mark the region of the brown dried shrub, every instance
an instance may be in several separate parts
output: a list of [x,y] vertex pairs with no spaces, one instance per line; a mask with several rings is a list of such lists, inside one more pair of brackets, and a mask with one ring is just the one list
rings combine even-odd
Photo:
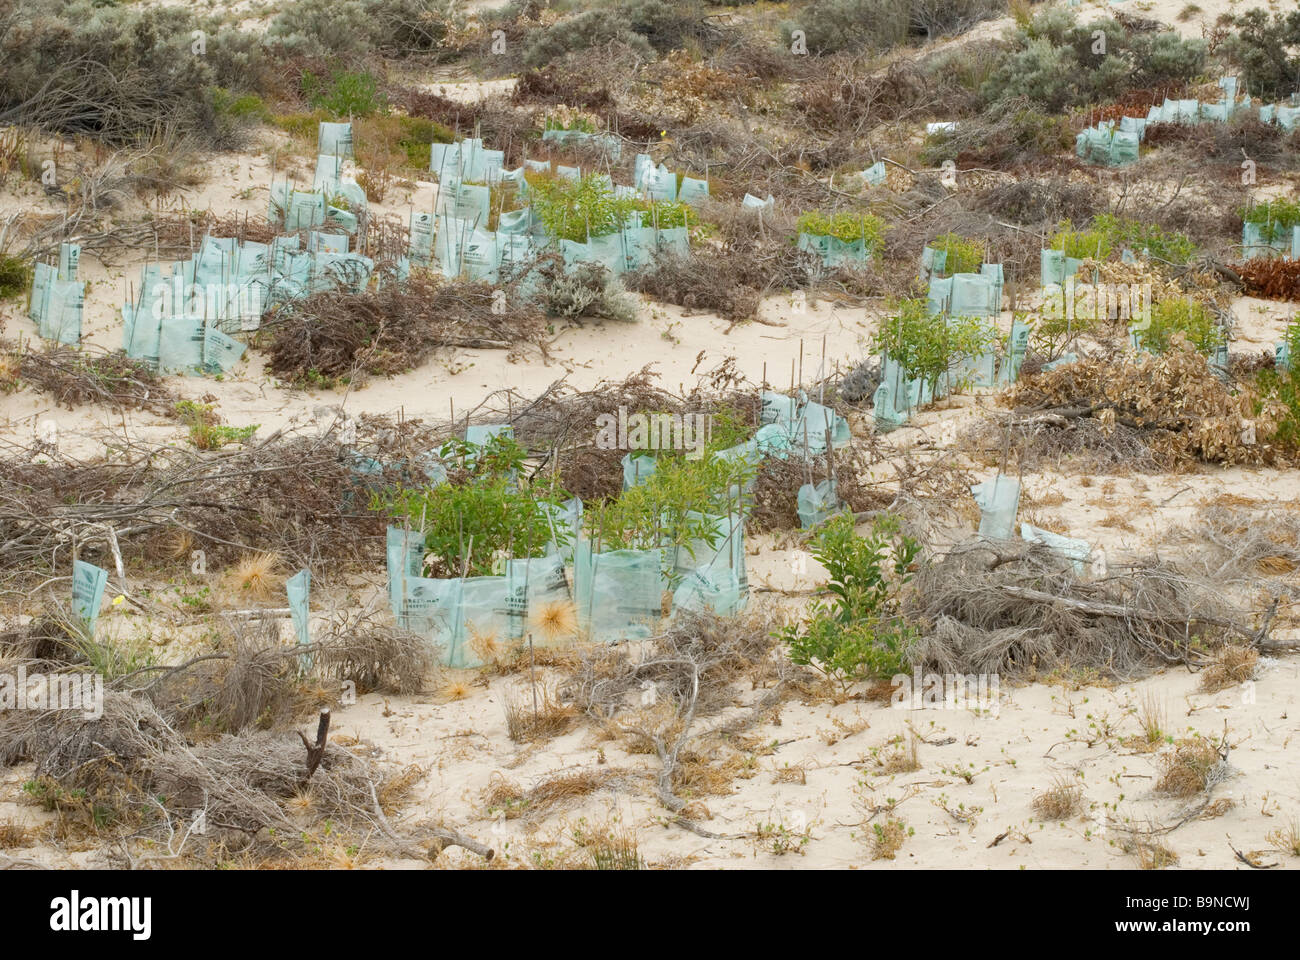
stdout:
[[506,313],[495,312],[497,287],[486,282],[448,281],[426,274],[415,274],[403,285],[392,284],[358,293],[334,291],[319,293],[280,308],[263,322],[271,331],[268,368],[279,377],[297,383],[348,378],[362,372],[379,375],[395,375],[419,366],[440,347],[498,346],[516,349],[528,342],[542,349],[546,321],[538,309],[519,297],[509,301]]
[[1286,410],[1275,400],[1260,400],[1250,387],[1235,393],[1211,370],[1206,358],[1184,343],[1177,344],[1166,353],[1154,357],[1131,354],[1091,357],[1022,379],[1002,401],[1017,411],[1022,441],[1029,425],[1049,425],[1072,431],[1080,420],[1095,420],[1101,436],[1113,435],[1118,425],[1137,432],[1155,460],[1167,470],[1192,461],[1231,464],[1256,464],[1276,462],[1282,451],[1265,442],[1250,444],[1243,441],[1242,420],[1254,418],[1258,437],[1270,437]]

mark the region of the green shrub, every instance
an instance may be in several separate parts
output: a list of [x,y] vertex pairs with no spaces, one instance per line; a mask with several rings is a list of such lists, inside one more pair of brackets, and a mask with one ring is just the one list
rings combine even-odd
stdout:
[[1300,448],[1300,378],[1293,371],[1300,363],[1300,330],[1300,317],[1287,324],[1284,338],[1290,349],[1292,370],[1282,367],[1261,370],[1256,374],[1255,385],[1258,395],[1253,413],[1258,416],[1265,400],[1281,401],[1287,412],[1278,419],[1277,427],[1271,436],[1258,439],[1275,444],[1293,453]]
[[[433,575],[448,577],[493,575],[498,550],[516,558],[545,556],[546,545],[552,538],[552,527],[548,515],[539,504],[544,501],[515,488],[505,476],[483,478],[463,485],[446,484],[420,490],[403,490],[394,497],[389,507],[394,516],[409,519],[413,525],[424,524],[425,544],[433,563]],[[567,534],[555,531],[563,541]]]
[[983,355],[997,338],[996,331],[977,318],[959,317],[944,318],[930,315],[925,300],[909,299],[893,304],[890,313],[881,323],[872,341],[873,352],[885,351],[901,368],[908,379],[920,377],[935,390],[943,376],[963,360]]
[[335,118],[365,117],[388,111],[386,100],[380,88],[378,79],[368,72],[335,71],[327,81],[308,71],[303,73],[301,80],[302,93],[311,107],[325,111]]
[[827,214],[818,210],[806,212],[799,217],[797,227],[798,232],[821,236],[830,236],[847,243],[865,240],[867,249],[876,254],[881,248],[886,224],[880,217],[867,213],[844,211]]
[[271,114],[261,96],[255,93],[236,94],[222,87],[212,87],[210,91],[209,98],[214,110],[220,114],[238,120],[252,120],[266,122],[271,121]]
[[28,262],[16,257],[0,255],[0,299],[7,299],[26,292],[30,284],[32,269]]
[[1238,30],[1225,41],[1225,52],[1240,64],[1246,88],[1266,101],[1279,100],[1300,89],[1300,11],[1270,14],[1264,9],[1254,8],[1236,17],[1234,23]]
[[804,32],[809,53],[819,55],[850,51],[884,51],[913,39],[928,39],[965,30],[1005,9],[1004,0],[860,0],[817,0],[800,11],[798,19],[782,23],[783,42],[789,49],[796,29]]
[[1065,256],[1080,259],[1092,258],[1102,260],[1108,258],[1112,252],[1112,241],[1108,232],[1099,229],[1075,230],[1069,220],[1063,222],[1048,244],[1049,249],[1064,252]]
[[557,486],[520,488],[517,478],[524,465],[526,453],[512,437],[497,434],[481,445],[458,439],[446,443],[439,451],[442,461],[466,476],[463,482],[451,482],[432,487],[410,488],[374,495],[372,508],[385,510],[396,519],[407,520],[425,530],[425,546],[431,556],[434,577],[485,576],[493,574],[499,552],[514,558],[545,556],[547,544],[554,539],[560,546],[570,541],[568,533],[555,528],[541,503],[560,504],[568,495]]
[[830,606],[815,600],[803,625],[788,625],[778,634],[788,647],[793,663],[812,666],[845,688],[854,680],[891,676],[905,670],[907,647],[918,633],[903,620],[900,611],[901,590],[911,578],[910,567],[921,550],[918,542],[900,533],[897,519],[889,516],[877,518],[868,537],[857,536],[852,516],[838,515],[825,522],[811,543],[813,556],[826,567],[829,577],[828,588],[835,598]]
[[1169,349],[1176,334],[1181,332],[1192,346],[1201,353],[1211,357],[1226,341],[1224,331],[1209,308],[1199,302],[1182,298],[1164,299],[1152,305],[1150,327],[1138,333],[1142,346],[1156,353],[1163,353]]
[[401,133],[397,142],[406,156],[409,165],[420,170],[429,170],[431,159],[431,144],[436,143],[453,143],[456,137],[453,130],[432,120],[418,117],[402,116],[398,120]]
[[[86,0],[8,0],[0,19],[0,123],[34,125],[63,133],[91,135],[113,144],[134,143],[166,122],[185,134],[200,135],[219,146],[223,130],[209,99],[209,89],[255,90],[268,62],[258,36],[223,27],[215,18],[196,15],[184,5],[145,8],[140,5],[102,6]],[[194,30],[204,31],[206,53],[200,56],[192,52]]]
[[628,323],[636,321],[638,305],[635,299],[628,294],[618,277],[603,264],[583,260],[569,268],[558,257],[543,265],[540,271],[541,281],[537,299],[548,317],[572,319],[590,317]]
[[254,424],[243,427],[234,427],[221,424],[213,405],[187,400],[182,400],[175,403],[175,409],[180,420],[188,429],[190,442],[199,450],[217,450],[231,443],[244,443],[252,437],[260,425]]
[[[702,515],[721,516],[739,509],[735,495],[736,490],[754,478],[757,469],[743,460],[706,456],[696,459],[674,456],[658,457],[655,471],[642,483],[623,492],[617,500],[591,508],[587,528],[600,538],[604,549],[650,549],[658,546],[691,548],[692,543],[702,541],[712,547],[719,547],[724,531]],[[665,563],[673,563],[673,550],[666,550]],[[673,576],[671,570],[665,570],[671,582]]]
[[1139,255],[1145,251],[1153,258],[1180,265],[1186,263],[1196,252],[1196,244],[1186,234],[1165,231],[1156,224],[1116,217],[1109,214],[1101,214],[1093,219],[1091,227],[1083,231],[1075,230],[1070,220],[1064,221],[1049,243],[1049,249],[1064,250],[1067,257],[1105,259],[1123,248],[1129,248]]
[[946,251],[945,270],[947,274],[978,272],[986,254],[985,244],[979,241],[966,239],[955,233],[949,232],[934,239],[929,245],[936,250]]
[[619,0],[610,5],[573,14],[543,28],[529,33],[523,58],[525,66],[539,68],[566,55],[614,43],[626,44],[636,56],[646,58],[691,46],[710,51],[718,45],[722,34],[707,21],[699,4],[689,0]]
[[463,21],[463,16],[444,0],[295,0],[282,8],[267,27],[266,36],[270,42],[288,54],[313,58],[336,58],[356,64],[376,53],[398,56],[437,50],[448,35],[450,27]]
[[530,34],[524,54],[524,65],[533,68],[540,68],[567,54],[617,42],[628,45],[636,54],[649,58],[654,53],[648,41],[632,31],[630,21],[613,11],[601,9],[585,11]]
[[634,211],[643,211],[642,224],[666,229],[676,227],[694,227],[699,223],[698,216],[690,206],[681,202],[658,201],[653,202],[637,197],[618,197],[608,175],[592,173],[573,179],[531,172],[528,176],[529,196],[533,212],[549,233],[558,238],[584,242],[589,238],[615,233],[627,225]]
[[616,232],[622,228],[636,205],[632,198],[616,196],[610,179],[603,174],[591,173],[576,179],[534,174],[528,178],[530,203],[534,214],[550,234],[558,238],[584,242],[590,236],[600,236]]
[[1300,201],[1281,198],[1241,208],[1238,212],[1244,223],[1260,225],[1265,243],[1280,240],[1290,240],[1293,227],[1300,225]]
[[[1011,35],[1004,57],[980,92],[988,104],[1020,97],[1029,98],[1050,112],[1097,102],[1108,102],[1129,90],[1174,86],[1190,81],[1203,71],[1206,53],[1205,42],[1196,39],[1184,40],[1176,33],[1129,30],[1110,17],[1079,25],[1072,12],[1055,6],[1041,12]],[[1099,49],[1094,34],[1099,31],[1104,35],[1104,50]]]
[[1173,264],[1185,264],[1196,253],[1196,245],[1188,236],[1178,232],[1167,232],[1157,224],[1102,214],[1093,219],[1094,228],[1109,236],[1113,248],[1129,248],[1140,254],[1146,251],[1151,257]]

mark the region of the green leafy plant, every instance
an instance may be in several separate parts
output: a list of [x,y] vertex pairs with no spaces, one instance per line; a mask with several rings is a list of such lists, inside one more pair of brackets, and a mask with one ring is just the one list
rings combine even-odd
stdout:
[[425,542],[435,576],[484,576],[493,574],[499,551],[515,558],[544,556],[548,542],[567,543],[569,538],[563,530],[554,529],[539,499],[512,486],[506,477],[477,480],[463,485],[449,484],[415,490],[402,490],[394,495],[389,505],[391,514],[409,519],[413,525],[424,524]]
[[982,355],[998,337],[996,331],[977,318],[963,317],[944,318],[930,315],[925,300],[909,299],[895,302],[873,338],[873,350],[885,352],[901,366],[907,379],[921,377],[934,391],[943,377],[964,359]]
[[[712,549],[720,546],[724,533],[717,517],[740,510],[740,490],[756,475],[756,468],[745,460],[706,456],[694,460],[676,456],[659,457],[655,471],[642,483],[627,490],[615,501],[594,507],[588,511],[588,527],[601,542],[603,549],[650,549],[658,547],[681,548],[693,556],[701,543]],[[666,549],[665,564],[672,567],[675,550]],[[670,582],[674,578],[671,570],[665,570]]]
[[1090,258],[1104,260],[1122,248],[1128,248],[1166,262],[1178,264],[1186,263],[1196,252],[1196,245],[1185,234],[1165,231],[1155,224],[1102,214],[1094,218],[1089,230],[1075,230],[1069,220],[1064,221],[1049,243],[1050,249],[1064,250],[1066,256],[1081,259]]
[[804,212],[799,218],[797,226],[798,232],[819,236],[830,236],[847,243],[865,241],[866,248],[874,254],[881,249],[886,224],[882,219],[872,214],[844,211],[828,214],[818,210]]
[[1268,242],[1283,240],[1290,240],[1293,227],[1300,225],[1300,201],[1279,198],[1239,209],[1243,223],[1260,225],[1263,241]]
[[557,238],[585,242],[588,238],[616,233],[627,225],[636,211],[642,211],[642,225],[667,229],[677,227],[694,227],[699,222],[694,210],[684,203],[665,201],[651,201],[631,196],[618,197],[609,176],[591,173],[575,179],[538,172],[526,173],[531,210],[549,233]]
[[1150,326],[1138,334],[1143,347],[1155,353],[1163,353],[1169,349],[1176,334],[1181,332],[1199,353],[1211,356],[1226,342],[1224,331],[1212,312],[1204,304],[1185,298],[1163,299],[1151,306]]
[[452,143],[455,138],[454,131],[443,125],[431,120],[419,117],[402,116],[397,118],[399,131],[397,144],[402,150],[409,165],[421,171],[428,171],[431,160],[431,144],[436,143]]
[[1254,404],[1253,414],[1259,415],[1265,402],[1269,400],[1279,401],[1285,408],[1286,412],[1278,418],[1277,427],[1267,441],[1278,445],[1289,451],[1300,449],[1300,381],[1293,372],[1300,357],[1300,317],[1288,323],[1284,335],[1284,339],[1290,351],[1290,369],[1282,366],[1260,370],[1255,377],[1255,387],[1259,395]]
[[572,539],[566,530],[553,524],[544,504],[557,504],[568,497],[558,485],[521,489],[518,478],[528,454],[510,435],[497,434],[481,445],[458,438],[443,445],[439,452],[442,462],[463,481],[373,494],[372,505],[425,531],[425,545],[436,576],[491,576],[501,554],[515,558],[544,556],[549,542],[565,545]]
[[897,517],[878,517],[867,537],[857,536],[851,516],[839,515],[826,522],[812,541],[813,555],[826,569],[829,576],[828,588],[834,598],[832,605],[814,602],[803,625],[788,625],[778,634],[788,646],[793,663],[812,666],[845,689],[853,680],[890,676],[905,670],[907,644],[916,637],[916,629],[905,622],[901,614],[901,591],[911,576],[911,567],[920,551],[920,543],[901,533]]
[[1057,232],[1048,243],[1049,249],[1063,251],[1065,256],[1072,258],[1083,259],[1091,258],[1101,260],[1108,258],[1113,250],[1110,236],[1101,230],[1075,230],[1071,222],[1066,220],[1061,225]]
[[30,283],[31,271],[30,265],[20,258],[0,255],[0,299],[6,299],[20,294],[26,291]]
[[946,252],[944,271],[947,275],[978,272],[986,256],[985,244],[976,240],[968,240],[955,233],[949,232],[934,239],[930,244],[932,248]]
[[254,424],[242,427],[234,427],[221,424],[220,420],[212,404],[203,404],[188,400],[182,400],[175,403],[175,409],[181,421],[188,429],[190,442],[199,450],[215,450],[232,443],[243,443],[252,437],[260,425]]
[[486,442],[481,444],[461,438],[454,438],[443,444],[439,451],[439,456],[444,463],[450,463],[465,471],[473,478],[514,478],[522,468],[527,458],[527,451],[509,434],[499,433],[491,436]]
[[593,173],[574,179],[535,173],[528,174],[529,199],[534,214],[553,237],[584,243],[589,236],[600,236],[616,232],[622,228],[636,207],[632,197],[617,197],[608,176]]
[[301,85],[302,93],[311,107],[328,111],[332,115],[339,118],[364,117],[387,111],[386,99],[380,88],[378,79],[368,72],[336,71],[326,80],[307,70],[302,76]]

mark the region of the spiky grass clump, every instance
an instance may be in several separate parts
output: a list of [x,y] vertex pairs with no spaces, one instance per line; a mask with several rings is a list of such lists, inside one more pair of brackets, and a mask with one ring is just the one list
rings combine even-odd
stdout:
[[541,606],[531,619],[531,624],[543,643],[548,645],[570,641],[576,636],[578,626],[576,609],[572,602],[565,600],[549,602]]
[[227,572],[227,584],[230,592],[237,601],[247,600],[262,602],[268,600],[283,588],[282,561],[278,554],[267,550],[245,555]]
[[1179,861],[1178,854],[1165,844],[1155,840],[1144,840],[1137,844],[1135,849],[1139,868],[1143,870],[1157,870],[1176,865]]
[[588,859],[590,868],[598,870],[642,870],[647,866],[638,849],[638,841],[634,831],[617,822],[588,826],[584,820],[580,820],[572,835],[575,846],[584,851]]
[[1293,818],[1287,825],[1269,834],[1267,838],[1275,847],[1293,857],[1300,857],[1300,819]]
[[191,532],[183,527],[175,526],[167,529],[159,535],[156,542],[160,553],[165,558],[172,561],[185,562],[190,560],[195,547],[195,540]]
[[1144,696],[1139,709],[1138,717],[1142,732],[1140,741],[1148,750],[1153,749],[1166,741],[1167,735],[1164,730],[1167,721],[1164,709],[1154,693],[1148,692]]
[[469,622],[467,628],[469,635],[469,646],[475,657],[483,664],[489,666],[498,666],[506,652],[497,632],[493,631],[480,629],[476,624]]

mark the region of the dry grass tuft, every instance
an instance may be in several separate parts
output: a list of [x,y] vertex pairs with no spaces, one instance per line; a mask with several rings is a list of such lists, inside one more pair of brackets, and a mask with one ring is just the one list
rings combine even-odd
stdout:
[[1287,825],[1269,834],[1267,838],[1276,848],[1293,857],[1300,857],[1300,819],[1293,818]]
[[519,700],[505,699],[504,705],[508,734],[513,742],[522,744],[543,740],[548,740],[567,732],[577,717],[577,710],[572,705],[561,703],[551,689],[539,684],[536,696],[535,707],[532,694],[526,692]]
[[0,822],[0,849],[9,849],[27,846],[29,832],[27,827],[12,820]]
[[901,735],[890,742],[893,747],[892,753],[883,758],[878,758],[877,762],[880,768],[878,772],[884,775],[890,775],[913,772],[921,768],[918,755],[918,737],[913,733],[905,746]]
[[1159,759],[1161,774],[1156,786],[1156,793],[1183,798],[1196,796],[1223,779],[1226,772],[1226,763],[1216,745],[1203,738],[1190,738],[1176,741],[1171,748],[1161,752]]
[[573,842],[586,856],[590,870],[645,870],[647,866],[639,852],[637,838],[634,831],[616,822],[588,826],[584,819],[572,832]]
[[708,796],[726,796],[732,794],[734,779],[750,779],[754,772],[753,763],[743,756],[735,754],[719,759],[692,751],[683,751],[671,780],[673,786],[680,795],[693,797]]
[[772,784],[785,783],[807,785],[807,772],[803,762],[792,766],[787,765],[774,772],[771,780]]
[[488,666],[498,667],[507,653],[506,647],[495,632],[489,632],[481,631],[472,621],[467,623],[467,628],[469,635],[469,647],[479,661]]
[[1255,647],[1242,644],[1225,644],[1216,651],[1212,663],[1202,671],[1199,688],[1202,692],[1211,693],[1244,683],[1253,678],[1259,661],[1259,652]]
[[1043,820],[1064,820],[1076,814],[1082,806],[1083,792],[1081,786],[1068,779],[1061,778],[1056,781],[1052,787],[1034,797],[1032,804],[1034,810]]
[[551,602],[541,606],[531,619],[532,626],[541,636],[543,642],[548,645],[571,640],[576,636],[578,627],[576,607],[569,601],[562,600]]
[[226,574],[226,583],[235,601],[248,601],[263,602],[271,598],[278,590],[283,588],[282,561],[278,554],[268,550],[244,555]]
[[1135,846],[1135,851],[1138,861],[1139,868],[1143,870],[1157,870],[1176,865],[1179,861],[1179,857],[1170,847],[1159,841],[1152,839],[1148,839],[1138,842]]
[[525,818],[532,821],[540,821],[557,810],[570,805],[574,801],[591,794],[602,788],[619,774],[614,770],[583,770],[577,772],[553,775],[544,779],[527,791],[499,774],[494,774],[485,797],[486,806],[491,813],[500,812],[507,819]]

